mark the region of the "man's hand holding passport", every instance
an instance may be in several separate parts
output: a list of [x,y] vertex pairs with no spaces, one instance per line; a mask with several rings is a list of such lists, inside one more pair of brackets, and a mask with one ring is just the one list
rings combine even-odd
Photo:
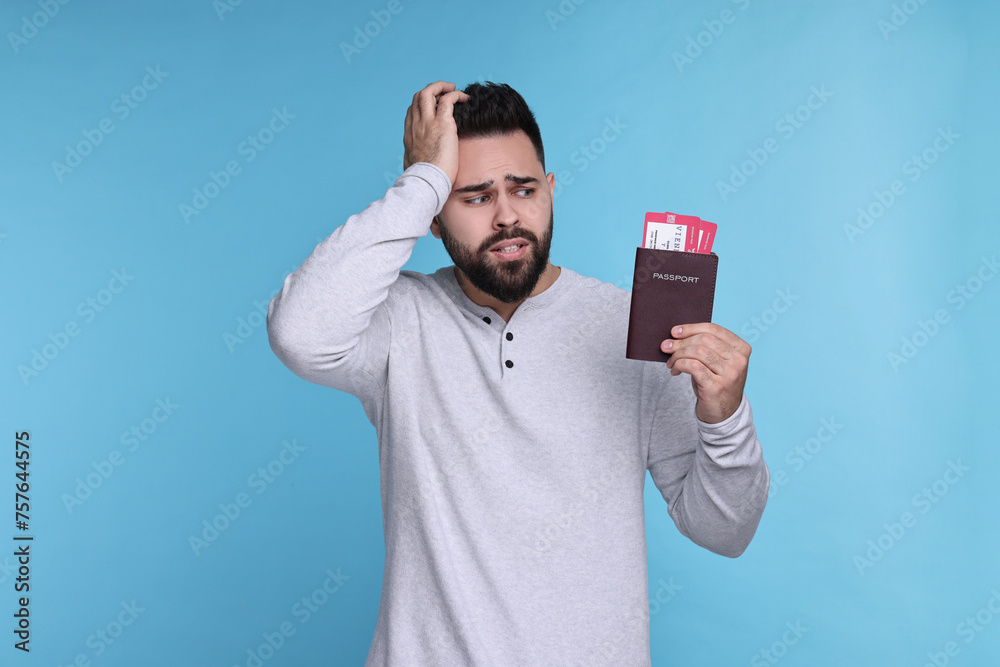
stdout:
[[741,403],[751,347],[731,331],[711,322],[718,262],[718,256],[712,251],[717,225],[694,216],[650,212],[646,214],[642,246],[637,248],[625,357],[630,359],[666,362],[673,375],[689,372],[697,398],[697,417],[707,423],[718,423],[732,415]]

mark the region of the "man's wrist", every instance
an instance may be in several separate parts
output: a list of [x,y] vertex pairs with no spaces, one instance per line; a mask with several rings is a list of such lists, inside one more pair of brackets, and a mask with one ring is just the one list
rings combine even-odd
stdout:
[[712,423],[705,422],[697,417],[697,411],[695,414],[698,428],[705,440],[709,442],[726,437],[743,427],[750,416],[750,408],[748,399],[744,391],[741,397],[740,403],[736,410],[728,417],[720,422]]

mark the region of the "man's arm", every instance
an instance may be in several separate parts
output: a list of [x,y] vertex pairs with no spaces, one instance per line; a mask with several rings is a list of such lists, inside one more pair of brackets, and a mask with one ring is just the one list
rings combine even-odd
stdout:
[[[439,213],[450,193],[457,169],[457,132],[452,115],[452,105],[468,97],[453,89],[455,85],[437,81],[415,94],[407,114],[404,135],[406,169],[383,198],[370,204],[363,212],[353,215],[318,246],[296,271],[286,277],[281,291],[273,298],[268,308],[267,325],[270,345],[278,358],[301,378],[362,396],[371,396],[384,386],[389,342],[388,312],[382,306],[404,263],[408,260],[418,237],[428,234],[432,217]],[[372,416],[368,403],[364,408]]]
[[[753,422],[752,410],[745,394],[735,412],[726,420],[711,425],[696,417],[696,398],[688,382],[673,379],[673,390],[666,392],[656,405],[650,433],[648,468],[652,478],[668,505],[668,512],[680,532],[697,544],[718,554],[734,558],[742,554],[752,540],[766,504],[770,478]],[[661,382],[653,382],[653,387],[662,387]],[[667,375],[662,368],[652,370]]]
[[368,373],[377,381],[384,372],[384,360],[388,352],[388,324],[383,313],[375,317],[419,237],[428,234],[431,219],[438,212],[451,185],[442,171],[430,163],[417,163],[406,170],[382,198],[372,203],[362,212],[351,216],[316,248],[296,270],[285,278],[282,289],[272,300],[268,308],[267,327],[271,348],[281,361],[304,380],[348,391],[353,387],[342,386],[345,365],[368,364],[354,370]]
[[[680,325],[671,331],[673,338],[664,340],[660,348],[672,355],[666,366],[669,376],[661,365],[648,370],[658,380],[648,384],[659,392],[652,400],[655,405],[649,445],[648,470],[668,504],[668,511],[680,531],[699,545],[725,556],[736,557],[743,553],[753,537],[767,501],[769,474],[753,422],[752,411],[744,390],[751,347],[731,331],[711,322]],[[689,373],[692,382],[669,382],[670,377]]]

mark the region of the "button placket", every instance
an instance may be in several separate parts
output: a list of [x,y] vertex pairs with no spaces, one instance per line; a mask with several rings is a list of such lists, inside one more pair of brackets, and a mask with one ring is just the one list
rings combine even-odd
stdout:
[[[503,357],[505,357],[504,364],[508,369],[514,366],[513,360],[509,358],[511,356],[508,349],[509,346],[502,342]],[[513,332],[507,331],[504,337],[507,341],[513,341]]]

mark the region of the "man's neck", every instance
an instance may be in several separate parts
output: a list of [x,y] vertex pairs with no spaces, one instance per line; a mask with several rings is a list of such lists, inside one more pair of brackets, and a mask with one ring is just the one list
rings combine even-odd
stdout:
[[[508,322],[523,300],[513,303],[504,303],[483,292],[470,283],[456,266],[454,272],[459,285],[468,297],[476,304],[492,308],[504,321]],[[540,277],[538,282],[529,297],[535,296],[543,292],[553,284],[561,273],[561,267],[554,266],[549,262]]]

